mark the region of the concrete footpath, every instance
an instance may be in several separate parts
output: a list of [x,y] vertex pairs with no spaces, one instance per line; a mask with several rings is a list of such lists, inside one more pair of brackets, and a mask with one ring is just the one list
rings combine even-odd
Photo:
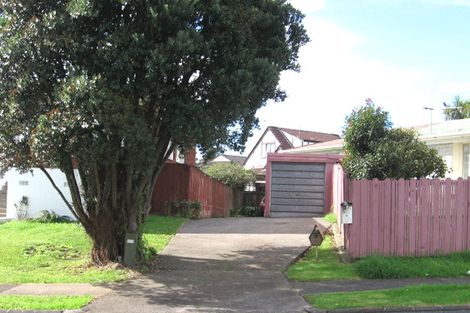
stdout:
[[92,285],[90,284],[23,284],[21,285],[0,285],[0,296],[5,295],[31,295],[40,296],[59,295],[76,296],[85,295],[89,295],[95,298],[104,296],[112,291],[112,289],[108,287]]

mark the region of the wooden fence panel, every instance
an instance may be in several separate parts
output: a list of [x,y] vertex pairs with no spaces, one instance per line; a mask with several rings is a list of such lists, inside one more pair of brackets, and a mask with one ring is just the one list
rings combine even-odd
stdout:
[[410,188],[409,214],[407,231],[410,234],[406,252],[405,255],[409,255],[416,251],[416,243],[418,240],[418,234],[416,230],[418,229],[417,219],[419,202],[418,202],[416,190],[418,188],[416,179],[412,179],[409,186]]
[[190,168],[189,182],[188,199],[200,201],[204,211],[202,213],[203,217],[228,217],[232,208],[234,207],[236,200],[239,196],[235,195],[236,191],[220,182],[208,176],[198,169],[193,167]]
[[468,179],[450,180],[401,180],[370,181],[364,180],[350,182],[349,198],[353,203],[353,224],[346,226],[344,233],[346,246],[352,257],[356,258],[373,254],[405,256],[414,256],[444,254],[470,249],[470,183]]
[[176,163],[166,163],[159,176],[152,197],[152,206],[151,213],[156,214],[166,214],[166,203],[171,200],[188,200],[199,201],[202,206],[202,217],[225,217],[229,216],[230,209],[241,206],[242,198],[241,191],[235,190],[208,176],[195,167]]

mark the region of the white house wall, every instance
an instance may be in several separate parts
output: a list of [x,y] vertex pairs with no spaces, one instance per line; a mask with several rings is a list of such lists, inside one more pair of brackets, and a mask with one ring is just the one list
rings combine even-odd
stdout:
[[275,148],[277,149],[278,148],[280,144],[274,135],[269,129],[265,134],[264,136],[247,159],[244,166],[247,169],[260,168],[264,168],[266,165],[267,159],[266,155],[262,156],[262,147],[266,144],[271,143],[275,143]]
[[232,161],[222,155],[221,155],[217,157],[210,162],[213,163],[228,163]]
[[[59,215],[64,215],[72,217],[71,213],[55,189],[54,189],[44,173],[39,168],[34,168],[33,171],[22,174],[14,169],[9,170],[1,180],[2,187],[8,181],[7,202],[7,218],[17,219],[17,210],[15,206],[19,204],[23,197],[27,197],[28,202],[27,209],[27,217],[37,217],[39,212],[43,210],[53,211]],[[48,169],[48,172],[64,195],[70,201],[70,193],[64,173],[58,169]]]

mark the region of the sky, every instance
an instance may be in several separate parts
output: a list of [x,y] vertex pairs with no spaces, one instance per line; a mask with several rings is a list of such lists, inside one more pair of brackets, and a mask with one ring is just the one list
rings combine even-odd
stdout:
[[248,154],[267,126],[277,126],[340,134],[346,117],[355,108],[362,106],[367,97],[390,113],[394,126],[401,127],[427,124],[431,123],[431,112],[423,107],[431,107],[435,109],[432,113],[433,124],[443,120],[443,102],[450,104],[457,95],[464,99],[470,99],[470,0],[289,0],[291,4],[305,14],[304,23],[311,41],[301,49],[299,60],[301,72],[283,72],[279,86],[287,92],[288,98],[282,103],[269,102],[257,112],[261,129],[254,131],[254,136],[248,140],[244,155]]

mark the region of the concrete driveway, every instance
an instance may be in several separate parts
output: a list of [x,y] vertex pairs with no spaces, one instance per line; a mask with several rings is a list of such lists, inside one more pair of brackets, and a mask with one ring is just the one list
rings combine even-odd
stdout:
[[308,218],[272,219],[258,218],[233,218],[231,219],[210,219],[191,221],[184,225],[168,246],[160,255],[158,272],[121,284],[109,295],[97,300],[86,309],[90,312],[102,313],[109,312],[160,312],[267,312],[271,313],[302,312],[307,303],[292,289],[282,273],[292,260],[308,246],[308,236],[312,228],[312,220]]

